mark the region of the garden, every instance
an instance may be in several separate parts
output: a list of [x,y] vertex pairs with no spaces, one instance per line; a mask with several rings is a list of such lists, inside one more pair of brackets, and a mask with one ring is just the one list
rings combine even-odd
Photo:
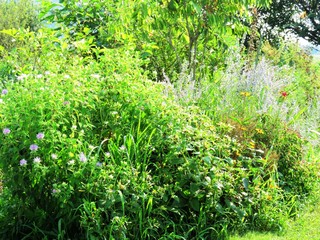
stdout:
[[[320,62],[297,43],[296,37],[287,38],[281,34],[269,35],[264,27],[279,1],[259,0],[212,1],[204,0],[128,0],[120,1],[100,0],[34,1],[30,0],[8,1],[0,0],[0,81],[0,239],[226,239],[252,231],[282,234],[286,230],[287,223],[299,218],[303,211],[315,205],[319,198],[320,118]],[[308,15],[299,18],[308,22]]]

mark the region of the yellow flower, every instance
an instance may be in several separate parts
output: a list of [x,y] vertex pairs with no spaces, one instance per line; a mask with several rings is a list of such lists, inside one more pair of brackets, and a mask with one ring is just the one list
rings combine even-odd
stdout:
[[249,147],[254,148],[255,148],[255,142],[254,141],[250,141],[249,146]]
[[251,94],[248,92],[240,92],[240,95],[245,97],[249,97]]
[[257,128],[256,131],[257,133],[262,134],[265,132],[261,129]]

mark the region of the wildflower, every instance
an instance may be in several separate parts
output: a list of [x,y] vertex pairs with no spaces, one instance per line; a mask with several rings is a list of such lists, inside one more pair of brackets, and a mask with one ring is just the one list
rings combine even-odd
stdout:
[[65,75],[64,76],[65,79],[70,79],[70,75],[67,74]]
[[19,76],[17,76],[17,80],[21,80],[20,81],[27,77],[27,75],[26,74],[22,74]]
[[23,160],[20,160],[20,166],[23,166],[27,164],[27,161],[25,159],[21,159]]
[[50,75],[52,73],[49,71],[45,71],[45,75]]
[[272,201],[272,196],[271,195],[267,195],[266,198],[266,199],[270,201],[271,199]]
[[4,128],[3,130],[3,134],[7,135],[12,131],[8,128]]
[[102,167],[102,163],[101,162],[97,162],[96,165],[98,167]]
[[284,91],[282,93],[281,91],[281,96],[284,97],[284,98],[288,96],[288,93]]
[[36,135],[37,139],[43,139],[44,137],[44,133],[41,132]]
[[68,163],[67,164],[71,166],[72,165],[75,163],[75,160],[71,159],[73,160],[68,161]]
[[35,77],[39,79],[43,77],[43,75],[41,74],[39,74]]
[[69,105],[71,103],[68,101],[64,101],[63,104],[65,105]]
[[82,162],[86,162],[87,160],[87,159],[84,153],[82,151],[79,156],[80,161]]
[[74,156],[75,155],[71,152],[68,153],[68,154],[70,158],[73,158]]
[[7,89],[3,89],[2,91],[2,95],[4,95],[8,94],[8,90]]
[[106,152],[105,154],[108,159],[111,155],[111,153],[110,152]]
[[100,77],[100,75],[98,74],[91,74],[91,77],[94,78],[99,79]]
[[264,133],[262,129],[257,128],[256,131],[258,134],[263,134]]
[[40,157],[35,157],[37,158],[34,158],[33,162],[37,164],[39,164],[41,161]]
[[0,103],[4,103],[3,99],[0,98]]
[[37,146],[39,145],[33,144],[31,145],[30,146],[30,150],[33,151],[37,151],[39,147]]
[[52,155],[51,153],[51,158],[55,160],[59,157],[57,155],[53,153]]
[[125,151],[126,149],[126,148],[123,144],[120,148],[121,151]]
[[248,92],[240,92],[240,95],[245,97],[249,97],[251,94]]
[[57,194],[61,192],[61,190],[57,189],[53,189],[52,192],[52,194]]

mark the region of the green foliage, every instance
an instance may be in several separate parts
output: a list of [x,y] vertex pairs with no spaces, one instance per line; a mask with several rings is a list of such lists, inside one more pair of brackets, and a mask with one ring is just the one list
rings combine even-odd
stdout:
[[[203,239],[226,238],[230,231],[243,231],[250,228],[265,230],[280,228],[284,216],[296,214],[297,200],[310,193],[315,173],[302,163],[302,141],[298,135],[290,130],[276,118],[270,118],[266,115],[243,121],[231,122],[225,119],[203,114],[203,106],[177,104],[177,94],[166,85],[149,81],[141,72],[140,54],[129,48],[105,49],[100,51],[99,61],[92,61],[92,57],[75,56],[76,51],[70,51],[70,42],[56,37],[54,32],[41,30],[37,34],[30,32],[15,32],[16,39],[29,42],[29,46],[7,54],[0,64],[8,63],[11,69],[4,71],[6,76],[14,74],[13,78],[7,77],[2,88],[0,115],[0,127],[2,131],[0,141],[0,155],[4,189],[1,195],[1,204],[9,207],[1,208],[0,222],[2,238],[13,238],[104,239],[166,239],[170,238]],[[91,45],[84,40],[82,49],[74,42],[74,48],[80,51]]]
[[320,6],[320,1],[316,0],[312,1],[306,0],[299,0],[295,1],[285,0],[275,0],[270,4],[270,8],[262,10],[260,13],[261,19],[264,24],[269,27],[263,27],[266,32],[265,35],[267,35],[269,41],[276,43],[284,31],[289,32],[307,40],[307,41],[311,42],[317,46],[320,42],[320,36],[318,30],[320,26],[319,22],[320,16],[318,10]]
[[[10,1],[4,0],[0,0],[0,30],[11,29],[15,28],[16,29],[20,28],[25,29],[35,30],[39,27],[39,22],[37,14],[37,7],[33,0],[28,0]],[[6,49],[10,49],[17,45],[15,39],[8,35],[0,31],[0,55],[3,50],[2,47]]]
[[262,6],[267,6],[270,1],[245,1],[241,0],[233,1],[210,1],[206,0],[192,1],[186,0],[181,2],[173,0],[167,1],[84,1],[80,3],[73,1],[62,1],[58,4],[49,4],[43,12],[43,19],[58,23],[58,28],[68,27],[72,42],[86,39],[93,49],[103,47],[112,48],[121,46],[129,43],[134,44],[137,50],[141,51],[141,57],[149,61],[144,67],[149,71],[149,75],[159,80],[164,80],[164,72],[171,78],[176,79],[184,61],[188,61],[188,69],[193,80],[199,80],[206,75],[211,74],[213,67],[222,63],[225,50],[232,44],[236,43],[238,37],[248,30],[242,23],[245,19],[250,22],[249,5]]

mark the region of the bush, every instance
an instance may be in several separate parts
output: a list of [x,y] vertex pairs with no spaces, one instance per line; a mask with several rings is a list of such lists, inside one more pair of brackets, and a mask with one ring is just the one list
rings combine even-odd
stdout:
[[[40,31],[38,36],[27,34],[31,45],[22,52],[13,53],[3,60],[12,63],[15,78],[7,81],[2,90],[2,101],[0,110],[2,135],[0,139],[0,155],[4,189],[1,198],[2,207],[0,217],[1,238],[66,239],[166,239],[171,238],[204,239],[224,238],[230,230],[241,231],[251,227],[262,229],[273,229],[279,226],[292,205],[284,194],[288,186],[291,196],[303,195],[310,190],[304,186],[315,176],[306,168],[301,168],[301,142],[295,135],[278,123],[282,138],[269,138],[269,134],[259,135],[263,132],[273,128],[269,120],[259,125],[261,132],[255,129],[247,132],[256,143],[237,139],[234,125],[222,121],[217,123],[203,113],[201,108],[194,106],[182,106],[175,101],[176,93],[167,89],[164,85],[147,80],[140,70],[141,62],[138,54],[128,48],[104,49],[99,62],[93,61],[71,54],[62,40]],[[289,169],[299,170],[301,178],[294,178]],[[42,54],[34,53],[30,50],[41,44]],[[25,59],[35,59],[38,64],[28,63]]]
[[[39,21],[37,15],[37,7],[34,1],[30,0],[9,1],[5,0],[0,0],[0,30],[15,29],[19,29],[19,28],[32,30],[36,30],[39,26]],[[0,46],[1,46],[8,50],[12,48],[16,45],[15,39],[8,35],[0,32]],[[1,48],[0,51],[1,54]]]

